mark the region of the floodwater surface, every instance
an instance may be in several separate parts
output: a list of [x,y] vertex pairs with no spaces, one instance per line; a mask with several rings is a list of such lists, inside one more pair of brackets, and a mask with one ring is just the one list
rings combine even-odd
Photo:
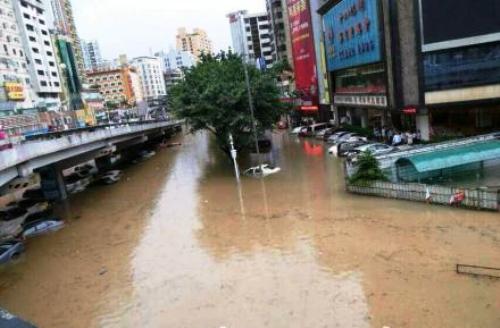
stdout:
[[[500,327],[500,279],[456,275],[456,263],[500,267],[500,215],[352,195],[344,192],[341,162],[327,156],[322,144],[298,139],[281,133],[274,135],[274,149],[268,159],[282,168],[280,173],[262,180],[243,178],[240,186],[234,179],[231,164],[205,134],[184,137],[180,148],[161,150],[154,159],[126,169],[124,180],[115,186],[94,188],[72,198],[60,211],[69,224],[62,231],[28,241],[26,254],[19,262],[0,270],[0,305],[42,327],[138,327],[235,328],[350,327]],[[247,168],[249,159],[241,159],[242,168]]]

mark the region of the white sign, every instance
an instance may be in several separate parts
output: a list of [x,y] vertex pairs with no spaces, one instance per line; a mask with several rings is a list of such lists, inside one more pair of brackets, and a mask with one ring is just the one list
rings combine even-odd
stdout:
[[387,107],[387,97],[384,95],[334,95],[334,105],[347,105],[364,106],[383,107]]

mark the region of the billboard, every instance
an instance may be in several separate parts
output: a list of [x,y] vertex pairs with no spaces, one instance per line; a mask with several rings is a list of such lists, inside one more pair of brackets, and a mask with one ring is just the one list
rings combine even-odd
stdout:
[[434,0],[419,0],[422,34],[423,51],[429,51],[466,46],[474,44],[496,41],[500,40],[500,1],[496,0],[442,0],[438,1]]
[[382,60],[382,49],[379,18],[378,4],[378,0],[343,0],[327,12],[323,17],[323,22],[325,30],[325,38],[328,67],[329,71],[333,71],[367,64],[377,62]]
[[287,0],[287,7],[289,15],[292,43],[292,51],[294,63],[296,88],[302,100],[302,105],[317,110],[318,98],[317,76],[316,65],[316,57],[310,9],[308,0]]
[[21,83],[9,82],[5,82],[4,85],[4,89],[7,96],[7,99],[13,101],[24,101],[25,99],[24,92],[24,88],[22,84]]
[[312,23],[314,34],[314,42],[316,46],[315,50],[316,52],[316,61],[318,81],[318,89],[319,103],[325,105],[330,105],[330,100],[329,89],[326,65],[325,51],[323,35],[322,30],[322,25],[321,16],[317,12],[320,7],[320,0],[310,0],[311,10]]

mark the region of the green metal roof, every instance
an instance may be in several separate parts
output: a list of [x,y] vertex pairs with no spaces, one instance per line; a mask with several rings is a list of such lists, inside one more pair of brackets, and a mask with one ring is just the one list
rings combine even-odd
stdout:
[[471,145],[457,146],[451,149],[437,151],[414,155],[398,160],[396,164],[402,163],[409,161],[416,169],[420,173],[449,168],[490,160],[500,159],[500,140],[493,140]]

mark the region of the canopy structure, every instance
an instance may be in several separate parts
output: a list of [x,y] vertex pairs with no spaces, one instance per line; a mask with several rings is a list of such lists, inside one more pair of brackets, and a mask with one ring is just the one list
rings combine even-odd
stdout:
[[449,149],[433,151],[412,155],[406,158],[399,159],[396,163],[396,167],[398,171],[398,176],[404,180],[412,180],[418,177],[426,177],[437,171],[450,170],[459,167],[476,164],[487,161],[500,159],[500,140],[491,140],[485,142],[454,147]]

